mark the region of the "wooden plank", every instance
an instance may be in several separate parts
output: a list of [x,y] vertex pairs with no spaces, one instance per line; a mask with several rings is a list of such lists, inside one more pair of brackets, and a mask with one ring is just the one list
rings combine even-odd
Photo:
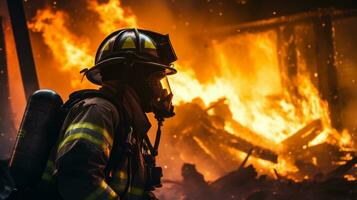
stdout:
[[337,76],[337,72],[335,60],[335,54],[333,32],[332,20],[331,16],[324,16],[317,19],[314,24],[315,25],[316,43],[317,61],[318,69],[317,67],[318,74],[319,84],[319,90],[323,99],[327,100],[329,104],[331,122],[333,126],[338,129],[342,128],[340,118],[340,112],[341,104],[338,85]]
[[322,127],[321,120],[319,119],[311,122],[283,141],[282,142],[282,143],[288,152],[291,151],[297,151],[303,149],[303,146],[306,145],[316,137],[320,132]]
[[25,98],[29,97],[33,92],[39,89],[39,85],[34,61],[33,56],[29,34],[26,21],[22,0],[7,0],[8,8],[16,45],[16,49],[18,57],[22,78],[23,83],[25,92]]

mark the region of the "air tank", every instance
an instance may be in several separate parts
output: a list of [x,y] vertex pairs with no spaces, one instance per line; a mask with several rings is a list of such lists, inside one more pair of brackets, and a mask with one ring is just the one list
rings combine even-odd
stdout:
[[37,183],[40,180],[48,159],[50,152],[57,140],[63,120],[63,115],[61,108],[63,102],[60,96],[55,92],[51,90],[39,90],[32,94],[29,98],[23,117],[18,133],[17,139],[15,145],[10,162],[10,168],[11,174],[15,182],[17,189],[30,187]]

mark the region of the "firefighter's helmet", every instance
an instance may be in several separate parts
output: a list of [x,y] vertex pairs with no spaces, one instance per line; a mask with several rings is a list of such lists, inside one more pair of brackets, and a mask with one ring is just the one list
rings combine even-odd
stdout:
[[146,30],[138,29],[122,29],[114,32],[104,39],[104,41],[100,44],[95,57],[95,65],[88,70],[84,70],[89,81],[98,85],[102,85],[102,79],[101,70],[106,67],[116,65],[119,67],[127,65],[128,63],[132,64],[140,64],[162,71],[167,75],[175,74],[177,71],[173,67],[172,62],[177,60],[174,50],[171,45],[169,36]]

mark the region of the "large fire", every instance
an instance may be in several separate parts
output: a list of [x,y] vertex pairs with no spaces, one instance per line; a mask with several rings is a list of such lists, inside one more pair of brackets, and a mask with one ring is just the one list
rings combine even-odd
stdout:
[[60,64],[62,66],[61,70],[74,72],[73,77],[69,78],[71,79],[72,86],[77,88],[81,87],[80,80],[75,74],[79,71],[86,66],[90,66],[93,62],[93,57],[89,53],[88,40],[86,41],[82,38],[80,38],[71,33],[72,32],[65,27],[65,23],[68,19],[66,13],[60,11],[54,12],[49,9],[44,10],[39,10],[35,18],[34,19],[35,23],[30,23],[29,26],[30,29],[36,32],[41,32],[45,42],[51,49],[53,54],[56,59]]
[[[306,69],[300,70],[295,80],[287,82],[285,76],[281,74],[278,62],[277,37],[275,31],[268,31],[254,34],[247,33],[231,36],[222,41],[211,41],[211,46],[216,56],[210,59],[219,66],[220,73],[210,82],[203,84],[199,82],[189,64],[184,60],[180,60],[176,67],[179,73],[170,79],[175,95],[175,104],[179,105],[186,102],[190,102],[197,97],[201,97],[206,106],[222,97],[226,98],[234,120],[226,122],[225,129],[232,134],[245,138],[256,145],[261,145],[279,154],[278,164],[274,164],[255,158],[251,160],[257,167],[269,171],[276,168],[282,175],[298,170],[288,159],[284,159],[284,155],[288,154],[282,142],[307,125],[316,122],[321,124],[320,134],[308,145],[311,146],[326,142],[343,147],[350,147],[352,141],[349,134],[345,131],[341,134],[333,129],[330,122],[328,104],[320,98],[318,91],[310,80],[310,76]],[[93,65],[93,49],[90,49],[90,36],[79,37],[69,30],[66,23],[68,17],[65,12],[48,8],[37,12],[36,16],[31,20],[29,26],[32,31],[42,33],[45,44],[51,49],[54,57],[62,66],[61,70],[71,72],[72,89],[76,89],[93,86],[87,83],[83,84],[78,73],[81,69]],[[111,0],[106,3],[99,4],[95,1],[89,1],[88,9],[97,13],[100,19],[97,23],[103,37],[115,30],[128,27],[136,27],[140,24],[132,11],[127,8],[122,7],[120,1]],[[256,134],[255,138],[238,131],[233,122],[237,122]],[[242,159],[246,154],[231,149],[232,154]],[[298,89],[294,92],[289,90],[286,84],[291,84]],[[268,142],[264,144],[256,144],[261,139]],[[206,174],[209,179],[217,176]],[[200,144],[200,139],[196,137],[195,141]]]

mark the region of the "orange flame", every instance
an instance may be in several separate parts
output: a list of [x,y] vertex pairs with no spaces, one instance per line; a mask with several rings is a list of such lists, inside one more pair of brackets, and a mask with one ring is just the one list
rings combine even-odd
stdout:
[[[223,97],[227,98],[235,120],[264,137],[269,139],[278,143],[285,139],[310,122],[316,119],[321,119],[327,127],[330,124],[327,103],[321,100],[317,89],[314,87],[307,74],[300,74],[297,78],[296,85],[302,97],[298,101],[298,105],[292,102],[295,97],[286,90],[278,68],[276,40],[274,32],[265,32],[267,33],[243,34],[226,39],[223,43],[213,42],[213,46],[217,56],[216,61],[220,67],[222,75],[216,77],[213,83],[204,85],[200,84],[195,77],[192,71],[179,71],[179,74],[171,79],[174,90],[176,94],[176,103],[183,101],[190,101],[197,97],[201,97],[207,105],[211,102]],[[235,48],[241,48],[240,51]]]
[[78,79],[78,75],[79,71],[93,63],[93,57],[89,53],[89,44],[88,40],[83,39],[76,36],[67,29],[65,23],[68,19],[68,16],[64,12],[60,11],[53,11],[50,9],[46,9],[42,10],[39,10],[34,18],[32,23],[28,24],[30,29],[35,32],[41,32],[45,43],[50,48],[53,55],[58,62],[61,66],[60,70],[72,72],[72,76],[70,78],[73,88],[77,88],[84,87],[80,85],[80,79]]
[[[179,73],[175,76],[170,78],[175,96],[174,103],[189,102],[198,97],[202,98],[206,105],[221,98],[226,97],[235,120],[249,129],[272,142],[267,148],[283,154],[281,142],[312,121],[318,119],[322,121],[322,133],[313,141],[308,144],[312,146],[327,141],[342,146],[350,146],[352,140],[347,132],[340,134],[332,128],[329,117],[328,104],[320,98],[319,93],[311,81],[307,70],[300,70],[295,80],[289,83],[298,89],[299,96],[289,91],[286,81],[280,71],[277,52],[277,37],[274,31],[261,32],[263,33],[243,34],[229,37],[222,41],[213,41],[211,45],[216,55],[212,60],[219,68],[220,74],[214,77],[212,82],[205,84],[200,83],[189,66],[188,62],[182,61],[177,65]],[[33,32],[41,32],[45,42],[51,50],[55,58],[61,65],[63,71],[69,71],[73,74],[71,78],[73,88],[87,87],[87,85],[80,85],[79,78],[74,78],[78,71],[85,67],[91,66],[93,62],[89,47],[89,40],[82,37],[78,37],[66,28],[65,20],[69,18],[64,12],[45,9],[39,11],[29,26]],[[110,0],[106,3],[100,4],[95,1],[88,1],[88,9],[97,13],[100,19],[98,25],[102,33],[106,35],[118,29],[126,27],[137,27],[138,23],[135,15],[128,9],[123,8],[120,1]],[[296,172],[297,168],[282,157],[275,166],[265,161],[254,159],[253,163],[262,169],[278,169],[279,173]],[[232,155],[242,159],[245,154],[229,149]],[[229,124],[225,125],[228,132],[237,131]],[[194,138],[200,144],[199,138]],[[256,142],[253,137],[251,143]],[[204,148],[207,152],[211,150]],[[303,66],[303,62],[298,64]]]
[[[276,169],[283,175],[298,171],[297,167],[292,163],[284,158],[284,152],[281,142],[311,122],[317,119],[321,120],[322,128],[320,135],[310,142],[309,147],[325,142],[334,142],[331,138],[340,138],[340,134],[332,127],[330,122],[328,104],[320,98],[318,91],[311,81],[308,73],[303,63],[299,63],[302,67],[294,82],[288,82],[297,88],[299,96],[289,91],[279,68],[278,62],[276,34],[273,30],[268,32],[236,35],[219,42],[213,41],[212,45],[217,56],[215,60],[220,68],[221,75],[214,78],[214,82],[207,84],[200,84],[191,70],[180,70],[178,74],[170,80],[176,97],[175,103],[186,102],[198,97],[202,98],[206,105],[222,97],[226,97],[235,120],[264,138],[274,143],[265,147],[277,152],[281,156],[276,164],[257,159],[250,159],[259,170],[269,173],[266,169]],[[243,132],[238,132],[232,126],[227,126],[227,131],[237,134],[241,137],[246,138]],[[344,133],[344,140],[336,139],[349,146],[351,139],[346,136],[350,134]],[[232,149],[227,149],[235,156],[243,158],[244,154]],[[261,145],[254,138],[250,141],[257,145]]]
[[[85,84],[81,84],[81,80],[78,72],[84,68],[92,66],[94,60],[89,48],[89,40],[83,37],[78,37],[67,28],[65,23],[69,18],[65,12],[61,11],[54,11],[48,8],[43,10],[39,10],[29,25],[30,29],[35,32],[41,32],[46,44],[51,50],[55,58],[60,64],[62,66],[61,70],[71,72],[71,84],[73,88],[78,88],[93,87],[93,85]],[[125,9],[121,7],[121,1],[111,0],[108,3],[102,4],[97,3],[97,1],[88,1],[88,9],[95,11],[99,15],[100,21],[99,27],[102,33],[106,35],[118,29],[129,27],[137,27],[136,17],[132,15],[130,9]]]
[[110,0],[106,3],[102,4],[100,4],[96,1],[90,1],[88,2],[88,6],[89,10],[95,11],[99,16],[100,17],[100,21],[99,26],[101,31],[106,35],[107,35],[118,29],[132,27],[137,27],[137,20],[135,15],[133,15],[130,9],[124,9],[121,5],[121,1],[115,0]]

